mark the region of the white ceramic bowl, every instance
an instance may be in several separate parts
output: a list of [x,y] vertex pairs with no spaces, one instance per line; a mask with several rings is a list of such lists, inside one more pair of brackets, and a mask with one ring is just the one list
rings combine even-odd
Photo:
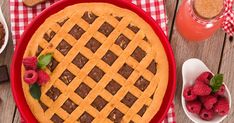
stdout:
[[[215,115],[213,119],[209,121],[202,120],[199,116],[199,115],[189,112],[186,107],[186,102],[183,96],[183,91],[185,88],[194,84],[196,78],[202,73],[208,71],[212,73],[202,61],[198,59],[193,58],[184,62],[183,67],[182,65],[182,70],[183,84],[181,98],[182,106],[185,113],[193,122],[198,123],[219,123],[226,118],[227,115],[223,116]],[[226,97],[227,97],[229,101],[230,108],[231,110],[231,96],[229,91],[227,87],[224,82],[224,84],[226,89],[225,96]]]
[[5,35],[4,39],[5,37],[4,43],[0,49],[0,54],[3,52],[7,45],[9,37],[9,32],[8,27],[2,12],[1,5],[0,8],[0,21],[2,24],[5,30]]

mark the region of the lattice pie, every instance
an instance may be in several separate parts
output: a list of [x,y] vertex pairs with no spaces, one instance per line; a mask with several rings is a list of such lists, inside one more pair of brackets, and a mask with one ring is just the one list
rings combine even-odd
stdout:
[[[86,123],[94,122],[101,123],[105,122],[138,123],[149,122],[158,111],[160,107],[167,87],[169,70],[167,58],[163,47],[159,39],[150,26],[135,13],[126,9],[120,8],[110,4],[100,3],[84,3],[70,6],[51,16],[38,28],[28,44],[24,57],[31,56],[39,56],[48,53],[53,53],[53,61],[47,66],[46,71],[50,76],[50,81],[41,87],[42,94],[39,101],[32,98],[29,92],[29,85],[23,81],[23,88],[26,100],[32,112],[38,121],[44,123],[60,123],[64,122],[69,123],[77,122]],[[25,72],[24,67],[22,67],[22,74]]]

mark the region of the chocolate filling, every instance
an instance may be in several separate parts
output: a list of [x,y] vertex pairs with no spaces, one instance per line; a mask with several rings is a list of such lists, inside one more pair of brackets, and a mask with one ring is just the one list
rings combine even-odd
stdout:
[[39,45],[36,53],[36,56],[39,56],[40,54],[43,50],[44,49],[40,46]]
[[70,85],[69,84],[75,77],[75,75],[68,70],[66,69],[59,78],[59,79],[65,83],[66,85]]
[[66,22],[69,18],[64,18],[64,19],[56,23],[58,24],[62,27]]
[[137,47],[131,55],[131,56],[139,62],[146,56],[146,52],[139,47]]
[[56,68],[59,63],[56,59],[55,61],[55,58],[52,58],[51,62],[47,65],[47,68],[52,72],[53,72],[55,68]]
[[142,76],[140,77],[139,78],[135,83],[134,86],[135,86],[142,91],[146,91],[145,90],[148,86],[150,82],[147,80]]
[[84,66],[88,61],[88,59],[80,53],[73,59],[72,63],[78,67],[80,69],[82,69]]
[[80,38],[85,32],[85,30],[84,30],[76,24],[77,25],[72,26],[74,27],[69,31],[69,34],[73,36],[76,40],[80,39]]
[[140,112],[136,113],[142,117],[146,111],[148,107],[149,106],[145,105],[138,111]]
[[113,79],[107,84],[108,85],[104,88],[113,95],[115,95],[122,86],[114,80]]
[[106,36],[107,38],[110,34],[114,29],[114,27],[108,23],[106,22],[104,22],[98,30],[100,32]]
[[106,54],[102,57],[102,60],[108,64],[110,66],[114,63],[117,58],[118,58],[117,55],[112,52],[113,51],[108,50]]
[[50,42],[52,39],[56,34],[53,30],[49,29],[44,35],[43,37],[46,41]]
[[44,112],[48,109],[48,105],[47,107],[43,102],[42,103],[40,99],[39,102],[39,103],[42,108]]
[[123,17],[116,16],[115,18],[119,21],[121,21]]
[[124,35],[122,34],[116,39],[115,44],[119,45],[121,48],[122,49],[124,50],[126,48],[130,41],[130,39],[129,39]]
[[5,30],[1,22],[0,23],[0,49],[3,45],[5,40]]
[[80,117],[78,120],[80,123],[91,123],[94,119],[94,117],[89,114],[90,113],[84,112]]
[[105,107],[108,102],[103,98],[101,96],[97,96],[95,100],[93,101],[91,105],[99,111],[100,111]]
[[130,24],[126,27],[135,33],[137,33],[140,29],[136,26]]
[[67,54],[70,50],[72,47],[71,45],[64,40],[62,40],[56,48],[59,52],[65,56],[66,54],[67,56]]
[[82,82],[79,86],[75,91],[76,95],[77,94],[83,99],[88,95],[91,90],[91,88],[89,86]]
[[64,121],[64,120],[60,118],[57,114],[54,114],[51,118],[50,120],[54,122],[55,123],[63,123]]
[[153,99],[154,95],[154,93],[153,93],[150,98]]
[[92,51],[94,54],[96,52],[101,45],[101,43],[94,38],[92,37],[85,46],[86,47]]
[[129,123],[136,123],[133,121],[131,119]]
[[125,79],[129,79],[128,78],[132,73],[134,70],[134,69],[127,64],[126,63],[120,68],[121,69],[117,72],[124,77]]
[[82,19],[84,19],[87,23],[91,24],[95,21],[98,16],[97,16],[91,12],[87,12],[87,10],[82,17]]
[[48,96],[54,101],[61,95],[61,91],[57,88],[53,86],[46,92],[47,97]]
[[116,108],[114,108],[108,116],[109,119],[115,123],[121,123],[122,119],[124,115],[123,113]]
[[134,96],[134,95],[129,92],[128,92],[121,101],[121,102],[130,108],[131,108],[131,107],[135,102],[138,98]]
[[106,73],[98,67],[96,66],[89,72],[88,76],[92,78],[95,82],[99,82],[104,75]]
[[147,68],[147,69],[153,73],[155,75],[157,71],[157,62],[156,64],[155,60],[152,60],[150,64]]
[[71,99],[67,99],[69,100],[66,100],[64,104],[62,105],[62,109],[64,109],[67,113],[71,114],[77,107],[78,105],[74,103]]
[[148,38],[146,36],[142,39],[147,42],[148,42]]

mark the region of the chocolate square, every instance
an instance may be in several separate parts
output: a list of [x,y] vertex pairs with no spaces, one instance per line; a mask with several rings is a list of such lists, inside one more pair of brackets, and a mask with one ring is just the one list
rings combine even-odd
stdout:
[[36,53],[36,56],[39,56],[40,54],[43,50],[44,49],[40,46],[39,45]]
[[75,77],[75,75],[68,70],[66,69],[59,78],[59,79],[65,83],[66,85],[70,85],[69,84]]
[[100,32],[106,36],[107,38],[110,34],[114,29],[114,27],[110,24],[106,22],[104,22],[98,30]]
[[95,21],[98,16],[97,17],[94,13],[90,12],[87,12],[87,11],[83,14],[82,19],[84,19],[87,23],[91,24]]
[[87,85],[86,84],[82,82],[79,86],[75,91],[76,95],[77,94],[83,99],[87,96],[92,89]]
[[99,82],[104,75],[106,73],[98,67],[96,66],[89,72],[88,76],[92,78],[95,82]]
[[53,56],[51,61],[47,66],[47,68],[52,72],[53,72],[55,68],[56,68],[59,63]]
[[147,68],[147,69],[155,75],[157,71],[157,64],[154,59],[153,61],[152,59],[152,61]]
[[76,24],[77,25],[72,26],[74,27],[69,31],[69,34],[73,36],[76,40],[79,40],[81,36],[85,33],[85,30],[81,28],[81,27]]
[[137,33],[140,29],[136,26],[130,24],[126,27],[135,33]]
[[138,98],[133,95],[132,93],[128,92],[121,101],[121,102],[130,108],[131,108],[131,107],[135,102]]
[[140,112],[136,113],[142,117],[146,111],[148,107],[149,106],[145,105],[138,111]]
[[100,111],[105,107],[108,102],[103,98],[101,96],[97,96],[93,102],[90,104],[99,111]]
[[52,39],[56,34],[57,33],[50,29],[44,34],[43,38],[48,42],[50,42]]
[[3,82],[8,82],[9,80],[8,70],[6,65],[2,65],[4,66],[0,66],[0,74],[1,72],[0,77],[0,83]]
[[108,116],[109,119],[115,123],[121,123],[122,121],[122,119],[124,115],[121,111],[116,108],[114,108],[110,113]]
[[116,39],[115,44],[116,44],[120,46],[123,51],[128,45],[130,41],[130,39],[129,39],[123,34],[122,34]]
[[146,87],[147,88],[150,83],[148,80],[147,80],[142,76],[140,77],[139,78],[135,83],[134,86],[135,86],[142,91],[145,91]]
[[110,66],[113,64],[118,57],[117,55],[110,50],[108,50],[106,54],[102,57],[102,60]]
[[125,79],[129,79],[128,78],[132,73],[134,70],[134,69],[127,64],[126,63],[119,69],[118,73],[124,77]]
[[64,40],[62,40],[56,48],[59,52],[65,56],[65,54],[66,56],[68,52],[69,52],[72,47],[69,43]]
[[91,123],[94,119],[94,117],[87,112],[85,111],[80,117],[78,120],[80,123]]
[[78,67],[80,69],[82,69],[84,66],[88,61],[88,60],[85,56],[80,53],[78,53],[78,55],[73,59],[72,63]]
[[108,85],[104,88],[113,95],[115,95],[122,86],[114,80],[113,79],[107,84]]
[[131,55],[133,58],[139,62],[146,56],[146,52],[142,49],[139,47],[137,47]]
[[86,47],[92,51],[94,54],[102,44],[94,38],[92,37],[85,46]]
[[44,112],[50,107],[46,106],[43,102],[42,103],[40,99],[39,101],[38,101]]
[[77,107],[78,105],[74,103],[71,99],[67,99],[63,105],[62,104],[62,109],[64,109],[67,113],[71,114]]
[[46,95],[52,99],[54,101],[61,95],[61,91],[57,88],[53,86],[46,92]]
[[65,121],[56,114],[54,114],[51,118],[50,120],[54,123],[63,123]]

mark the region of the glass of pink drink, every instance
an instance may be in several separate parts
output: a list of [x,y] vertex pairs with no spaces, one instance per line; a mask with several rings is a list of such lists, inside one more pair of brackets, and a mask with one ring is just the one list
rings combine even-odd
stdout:
[[182,0],[182,2],[178,11],[176,18],[176,26],[177,30],[181,35],[181,36],[187,40],[192,41],[201,41],[206,39],[213,35],[221,26],[222,20],[223,22],[222,16],[223,10],[224,12],[223,0]]

